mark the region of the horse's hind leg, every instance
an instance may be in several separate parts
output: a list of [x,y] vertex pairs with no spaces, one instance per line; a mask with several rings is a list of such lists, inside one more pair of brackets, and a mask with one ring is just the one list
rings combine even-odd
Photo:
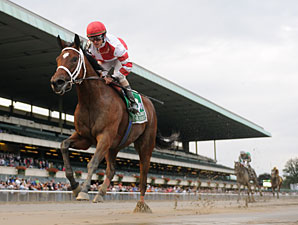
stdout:
[[72,191],[74,196],[77,196],[81,189],[81,188],[78,182],[77,183],[73,175],[73,171],[71,166],[70,163],[69,153],[68,149],[71,147],[77,149],[88,149],[90,146],[90,144],[88,140],[82,138],[76,133],[75,132],[72,136],[65,140],[61,143],[61,151],[64,163],[65,170],[65,174],[70,183]]
[[248,196],[249,202],[255,202],[255,200],[253,194],[251,185],[249,183],[247,184],[248,190]]
[[261,197],[262,195],[263,197],[262,189],[261,191],[261,187],[262,186],[258,185],[258,189]]
[[103,202],[103,197],[106,193],[108,186],[109,188],[110,183],[114,176],[115,172],[115,161],[118,151],[111,152],[113,151],[111,150],[106,154],[105,158],[107,163],[106,172],[106,177],[104,181],[100,186],[98,190],[98,194],[94,197],[93,202],[95,203],[99,202]]
[[148,152],[147,154],[150,154],[150,156],[141,156],[140,154],[140,187],[140,199],[134,211],[135,212],[139,212],[152,213],[152,212],[148,205],[144,202],[144,198],[147,186],[147,175],[149,170],[151,153]]
[[152,133],[149,137],[146,137],[146,133],[135,142],[135,147],[139,154],[140,160],[140,199],[135,209],[134,208],[134,212],[139,212],[152,213],[152,212],[148,205],[144,202],[144,198],[147,186],[147,175],[149,170],[150,164],[151,155],[155,145],[155,137]]

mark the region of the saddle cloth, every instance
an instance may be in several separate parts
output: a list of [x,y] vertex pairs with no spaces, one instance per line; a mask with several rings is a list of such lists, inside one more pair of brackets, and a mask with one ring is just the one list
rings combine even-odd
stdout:
[[249,167],[251,168],[246,168],[248,172],[250,180],[255,180],[253,179],[257,178],[256,174],[253,168]]
[[[133,90],[132,92],[134,96],[135,100],[136,104],[137,102],[139,112],[136,114],[129,112],[129,117],[133,124],[139,124],[147,122],[147,116],[146,111],[144,107],[142,99],[140,94]],[[129,108],[130,104],[129,100],[125,94],[124,93],[125,101],[127,108]]]

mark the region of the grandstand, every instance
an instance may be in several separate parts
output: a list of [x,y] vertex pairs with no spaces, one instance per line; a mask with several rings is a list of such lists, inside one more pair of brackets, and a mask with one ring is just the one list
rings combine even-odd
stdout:
[[[76,102],[76,95],[74,90],[62,97],[56,96],[50,89],[49,80],[56,67],[55,58],[59,53],[59,49],[56,45],[56,37],[58,33],[63,40],[71,41],[75,34],[7,0],[0,0],[0,19],[1,79],[6,81],[0,83],[0,95],[2,104],[0,108],[0,156],[4,157],[11,154],[22,159],[43,160],[49,162],[51,166],[63,171],[63,162],[59,148],[61,141],[68,137],[73,131],[73,114]],[[270,133],[259,126],[185,89],[134,63],[133,72],[128,78],[135,89],[144,94],[163,101],[164,105],[154,103],[157,112],[159,129],[166,135],[177,130],[180,134],[180,140],[173,149],[156,149],[153,153],[150,168],[148,182],[155,178],[155,184],[164,185],[164,178],[171,180],[166,185],[197,185],[199,179],[205,182],[206,187],[208,182],[232,182],[231,177],[234,173],[233,169],[217,163],[216,158],[213,159],[189,152],[189,143],[210,140],[216,144],[216,140],[244,138],[271,137]],[[122,182],[136,182],[138,171],[138,157],[132,145],[122,150],[118,155],[116,170],[118,174],[124,174]],[[86,166],[94,152],[94,147],[87,151],[71,149],[70,154],[74,170],[83,171],[82,178],[85,176]],[[22,176],[29,177],[48,178],[47,170],[40,170],[33,162]],[[0,179],[18,175],[13,163],[9,169],[9,163],[2,166],[0,160]],[[64,173],[61,171],[56,174],[56,179],[66,180]],[[103,171],[105,167],[105,161],[99,167],[98,171]],[[116,176],[113,181],[117,182],[120,176]],[[93,180],[98,179],[95,174]],[[82,36],[82,40],[86,41]]]

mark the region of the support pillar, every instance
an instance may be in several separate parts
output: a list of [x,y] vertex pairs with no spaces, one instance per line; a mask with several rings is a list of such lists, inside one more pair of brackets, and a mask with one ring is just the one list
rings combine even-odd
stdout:
[[10,115],[12,115],[14,110],[14,102],[12,98],[11,101],[11,105],[9,106],[10,110]]
[[216,141],[214,139],[214,159],[217,163],[216,150]]
[[61,135],[63,132],[63,122],[62,118],[63,104],[63,98],[61,97],[59,97],[59,104],[58,102],[59,106],[59,127],[61,130]]
[[188,141],[184,141],[183,143],[182,141],[183,149],[186,153],[189,153],[189,142]]

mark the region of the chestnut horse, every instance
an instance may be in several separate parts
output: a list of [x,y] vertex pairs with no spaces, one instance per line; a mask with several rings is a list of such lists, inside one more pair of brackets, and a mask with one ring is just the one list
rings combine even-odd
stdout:
[[[74,115],[75,132],[68,138],[61,143],[61,150],[64,162],[66,176],[70,183],[72,191],[77,200],[89,200],[88,192],[91,182],[92,175],[98,167],[100,162],[105,158],[107,164],[106,171],[106,177],[103,183],[99,188],[98,193],[93,200],[93,202],[101,202],[112,179],[115,173],[115,162],[118,152],[123,148],[133,143],[135,148],[139,155],[140,161],[140,198],[134,211],[137,212],[151,212],[151,210],[144,201],[147,181],[147,174],[149,169],[152,152],[156,144],[158,145],[159,141],[170,141],[167,143],[172,143],[175,138],[166,139],[161,136],[157,137],[157,119],[154,107],[151,101],[145,97],[142,98],[148,121],[142,124],[133,124],[128,138],[124,144],[119,145],[126,132],[129,122],[129,116],[126,105],[119,95],[111,86],[107,85],[99,77],[82,50],[80,46],[80,40],[78,35],[75,35],[74,43],[69,45],[58,37],[57,40],[62,50],[60,54],[57,58],[57,69],[51,80],[51,86],[54,92],[61,95],[70,90],[75,83],[78,99]],[[69,148],[80,149],[86,150],[92,145],[96,145],[96,149],[94,154],[88,165],[88,174],[85,182],[81,185],[76,181],[70,163],[69,152]]]
[[271,185],[273,196],[274,198],[275,194],[275,189],[277,189],[277,197],[279,200],[279,194],[280,190],[283,180],[281,176],[279,176],[279,172],[277,168],[273,168],[271,171]]

